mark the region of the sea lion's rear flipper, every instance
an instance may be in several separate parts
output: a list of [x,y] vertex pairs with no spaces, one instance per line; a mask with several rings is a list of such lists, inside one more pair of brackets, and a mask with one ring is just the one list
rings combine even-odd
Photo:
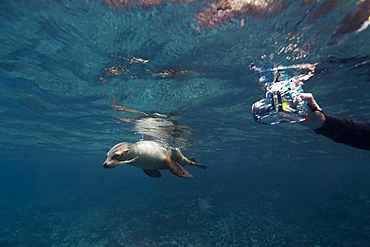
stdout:
[[161,173],[157,170],[151,170],[143,169],[144,173],[151,177],[155,178],[159,178],[161,177]]
[[191,174],[181,166],[181,165],[174,161],[170,159],[166,159],[165,161],[168,168],[171,172],[172,173],[178,176],[186,178],[191,178],[194,176]]
[[208,169],[208,166],[201,164],[196,163],[195,159],[194,158],[190,158],[192,159],[189,159],[190,163],[190,165],[196,166],[206,170]]

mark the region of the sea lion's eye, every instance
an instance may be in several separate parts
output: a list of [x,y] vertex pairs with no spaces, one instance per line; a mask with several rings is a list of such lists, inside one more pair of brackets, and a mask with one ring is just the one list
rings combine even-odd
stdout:
[[121,156],[121,154],[117,153],[113,155],[112,158],[115,159],[119,159]]

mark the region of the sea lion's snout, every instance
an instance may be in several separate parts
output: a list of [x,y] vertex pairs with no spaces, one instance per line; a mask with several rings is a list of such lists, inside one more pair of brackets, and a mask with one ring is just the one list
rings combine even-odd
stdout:
[[118,162],[111,162],[113,161],[108,159],[103,163],[103,167],[106,168],[113,168],[119,165],[119,164],[116,163]]

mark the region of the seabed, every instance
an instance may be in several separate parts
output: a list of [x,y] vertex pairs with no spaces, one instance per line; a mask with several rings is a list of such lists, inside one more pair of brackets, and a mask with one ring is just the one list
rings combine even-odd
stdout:
[[[335,212],[335,207],[317,202],[317,211],[308,212],[306,207],[301,212],[297,211],[297,206],[291,205],[287,198],[279,191],[264,191],[250,198],[238,199],[236,203],[229,200],[223,202],[209,199],[210,206],[202,209],[198,206],[198,199],[192,193],[179,195],[163,192],[150,196],[146,195],[135,198],[117,198],[113,200],[105,200],[103,193],[92,200],[86,193],[76,191],[72,197],[66,193],[28,203],[21,207],[15,208],[13,213],[17,216],[8,215],[13,221],[7,222],[7,215],[0,215],[5,224],[0,227],[0,242],[2,247],[13,246],[76,246],[81,247],[108,246],[249,246],[353,246],[359,241],[353,233],[361,231],[344,219],[336,218],[341,212]],[[365,205],[370,202],[370,198],[364,196],[358,200],[358,205],[351,203],[351,215],[356,218],[356,207]],[[325,220],[317,218],[319,213],[327,212]],[[209,198],[218,198],[214,193]],[[193,197],[192,201],[183,199]],[[346,205],[339,205],[343,209]],[[338,205],[338,201],[333,204]]]

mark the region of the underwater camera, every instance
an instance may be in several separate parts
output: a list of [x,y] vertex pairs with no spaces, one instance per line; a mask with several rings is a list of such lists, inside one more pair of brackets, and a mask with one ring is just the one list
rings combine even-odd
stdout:
[[266,78],[261,77],[260,82],[265,82],[265,90],[266,94],[265,98],[255,102],[252,106],[252,112],[256,122],[269,125],[272,125],[280,123],[295,123],[304,121],[307,110],[307,103],[298,96],[303,91],[302,87],[303,83],[299,77],[289,77],[285,75],[283,80],[280,81],[281,74],[277,73],[273,82],[266,82],[265,81]]

